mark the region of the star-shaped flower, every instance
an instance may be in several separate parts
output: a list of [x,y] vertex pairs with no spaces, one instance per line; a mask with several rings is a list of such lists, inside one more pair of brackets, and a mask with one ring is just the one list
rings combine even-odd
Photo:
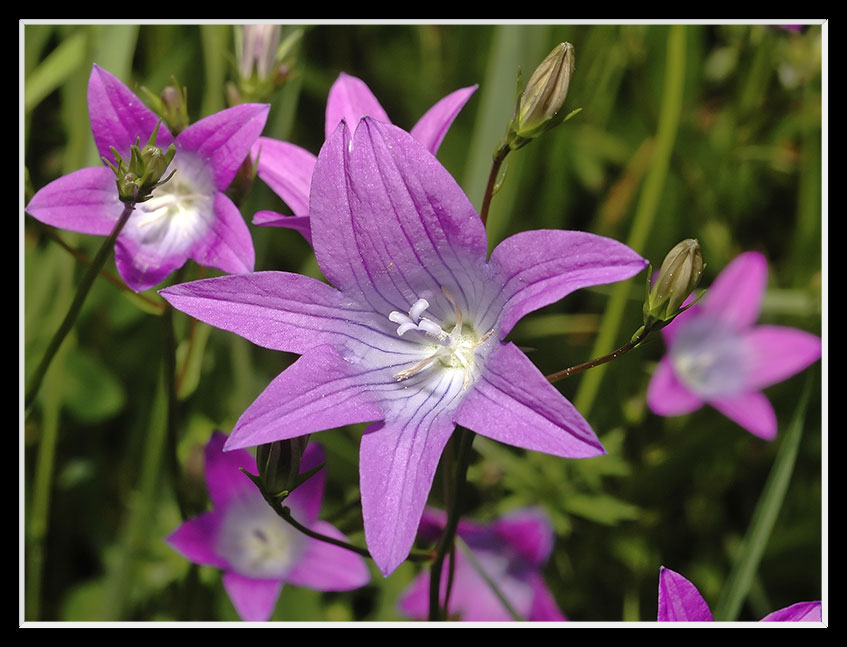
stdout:
[[[694,585],[680,574],[662,566],[660,572],[658,594],[658,622],[712,622],[713,617],[708,605]],[[771,613],[760,620],[763,622],[821,622],[821,601],[799,602]]]
[[500,442],[570,458],[597,456],[605,451],[587,422],[515,345],[503,340],[520,318],[583,287],[627,279],[644,269],[646,261],[622,243],[584,232],[544,230],[522,232],[502,241],[487,259],[488,242],[482,222],[462,190],[431,153],[405,130],[366,117],[352,135],[344,122],[323,145],[314,170],[310,207],[311,229],[318,264],[331,285],[299,274],[267,272],[199,281],[167,288],[160,293],[176,308],[206,322],[237,333],[261,346],[300,354],[301,358],[276,378],[239,419],[228,442],[228,448],[251,446],[354,423],[375,422],[363,434],[360,450],[360,488],[367,545],[378,566],[387,575],[406,558],[414,540],[441,453],[457,424]]
[[[284,583],[324,591],[343,591],[362,587],[370,581],[369,571],[363,559],[351,551],[304,535],[281,519],[264,499],[256,486],[240,469],[256,474],[256,462],[246,450],[223,452],[226,435],[216,431],[205,448],[205,477],[213,509],[180,525],[167,539],[169,544],[188,559],[199,564],[214,566],[224,571],[223,584],[240,617],[249,621],[266,621],[271,615]],[[324,489],[325,471],[321,470],[304,482],[285,499],[285,504],[300,523],[326,536],[346,541],[344,535],[329,523],[318,519]],[[303,474],[323,462],[323,449],[313,444],[307,447],[301,466]]]
[[[465,621],[510,621],[515,618],[486,579],[490,579],[517,615],[531,621],[566,621],[547,587],[540,572],[551,554],[553,543],[553,530],[547,515],[540,509],[527,508],[513,511],[489,524],[481,524],[462,519],[456,532],[472,553],[475,564],[460,549],[456,549],[448,616]],[[399,611],[413,619],[424,620],[428,617],[430,572],[425,570],[412,582],[399,601]],[[446,523],[446,514],[428,508],[424,513],[418,535],[433,541],[439,538]],[[449,566],[445,560],[440,582],[442,605],[449,578]]]
[[[176,171],[171,180],[153,190],[153,198],[137,204],[116,242],[115,259],[118,271],[129,287],[138,292],[156,285],[191,258],[203,266],[216,268],[228,273],[251,272],[254,265],[254,251],[249,231],[237,207],[224,193],[264,126],[270,106],[260,104],[244,104],[221,111],[196,122],[174,137],[163,123],[159,128],[156,145],[165,150],[173,142],[177,152],[167,172]],[[109,235],[123,210],[124,204],[119,201],[114,174],[106,165],[82,169],[61,177],[39,190],[25,208],[28,213],[45,224],[85,234]],[[90,76],[88,88],[88,107],[93,134],[99,155],[115,163],[112,147],[125,159],[130,159],[130,147],[138,141],[147,142],[159,119],[134,93],[110,73],[95,65]]]
[[734,259],[715,280],[703,299],[677,317],[662,330],[669,352],[661,361],[648,387],[647,402],[652,411],[660,415],[675,416],[692,412],[707,403],[755,435],[771,441],[777,435],[777,421],[773,407],[760,390],[790,377],[816,361],[821,356],[821,339],[803,330],[771,325],[754,325],[759,315],[767,280],[767,261],[759,252],[747,252]]
[[[316,158],[314,154],[296,145],[266,137],[260,137],[252,148],[252,157],[257,160],[257,174],[291,209],[294,215],[290,216],[271,211],[259,211],[254,215],[253,223],[257,225],[283,227],[296,229],[311,243],[311,232],[308,218],[309,210],[309,191]],[[329,137],[343,118],[349,124],[357,124],[361,116],[369,116],[386,123],[391,123],[387,114],[366,83],[358,78],[342,72],[331,87],[328,95],[325,118],[325,138]],[[471,86],[454,91],[441,99],[428,110],[411,130],[411,134],[431,152],[435,154],[453,121],[477,87]]]

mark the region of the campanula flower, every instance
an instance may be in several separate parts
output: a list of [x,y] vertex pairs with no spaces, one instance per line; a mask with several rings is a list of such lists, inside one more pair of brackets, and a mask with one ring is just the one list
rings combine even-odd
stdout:
[[[213,509],[180,525],[166,540],[171,546],[192,562],[216,567],[224,571],[223,585],[240,617],[249,621],[266,621],[271,615],[284,583],[323,591],[346,591],[364,586],[370,579],[368,568],[360,556],[346,549],[306,536],[282,520],[264,499],[257,487],[241,470],[256,474],[256,462],[246,450],[223,452],[226,435],[215,431],[205,449],[205,477]],[[320,470],[291,493],[284,501],[299,522],[321,534],[346,541],[344,535],[328,522],[318,520],[325,480],[324,470]],[[312,443],[305,452],[302,467],[305,472],[323,463],[323,449]]]
[[678,316],[662,330],[668,349],[667,355],[661,360],[648,388],[647,401],[652,411],[662,416],[675,416],[690,413],[707,403],[755,435],[767,440],[775,438],[777,431],[776,415],[762,389],[791,377],[817,360],[821,354],[821,338],[802,330],[772,325],[754,325],[759,315],[767,280],[767,262],[759,252],[747,252],[734,259],[715,280],[702,300]]
[[[662,566],[660,570],[658,594],[658,622],[712,622],[713,617],[708,605],[694,585],[680,574]],[[821,622],[821,601],[799,602],[769,614],[760,620],[763,622]]]
[[[316,156],[310,152],[293,144],[261,136],[251,150],[253,157],[257,159],[257,174],[289,207],[295,215],[289,216],[270,211],[259,211],[254,216],[253,223],[257,225],[286,227],[298,230],[311,243],[311,233],[308,220],[309,208],[309,192]],[[391,123],[387,114],[368,86],[360,79],[342,72],[329,90],[325,118],[325,138],[329,137],[343,118],[349,124],[357,124],[361,116],[368,116],[387,123]],[[476,89],[476,85],[457,90],[441,99],[426,112],[409,132],[431,152],[435,154],[454,119]]]
[[[562,614],[544,581],[541,572],[552,551],[554,535],[550,520],[541,509],[527,508],[513,511],[489,524],[481,524],[462,519],[459,523],[457,533],[473,554],[477,565],[473,564],[461,549],[456,550],[448,612],[449,617],[465,621],[509,621],[515,619],[478,569],[482,569],[519,616],[530,621],[563,621],[567,618]],[[413,619],[424,620],[428,617],[430,574],[427,569],[418,576],[401,596],[398,607],[401,613]],[[419,530],[420,537],[433,541],[439,538],[446,523],[446,515],[440,511],[426,509]],[[449,575],[449,566],[445,561],[440,582],[442,605]]]
[[457,424],[502,443],[571,458],[596,456],[605,452],[589,424],[513,343],[502,341],[520,318],[583,287],[623,280],[641,271],[647,262],[625,245],[597,235],[575,231],[540,230],[520,232],[499,244],[488,259],[488,242],[482,221],[454,179],[424,146],[406,131],[371,118],[364,118],[352,134],[344,121],[323,145],[314,170],[310,200],[311,231],[318,265],[330,284],[305,276],[283,272],[263,272],[186,283],[160,291],[174,307],[210,324],[239,334],[259,345],[302,355],[275,379],[239,419],[228,442],[228,449],[256,445],[354,423],[371,422],[360,444],[360,488],[366,539],[370,552],[385,575],[408,557],[441,454]]
[[[237,207],[224,193],[266,123],[269,105],[244,104],[211,115],[191,125],[174,137],[163,123],[159,126],[157,144],[163,151],[173,144],[176,152],[167,172],[175,171],[172,178],[154,190],[151,199],[138,203],[118,238],[115,247],[115,260],[118,271],[129,287],[138,292],[156,285],[188,260],[229,273],[251,272],[254,265],[254,250],[249,231]],[[26,207],[28,213],[45,224],[86,234],[109,235],[123,210],[112,171],[105,165],[81,169],[59,178],[37,192]],[[95,65],[90,76],[88,88],[88,106],[93,135],[98,151],[103,158],[117,165],[111,149],[115,149],[122,158],[129,159],[131,146],[138,140],[145,143],[156,126],[159,119],[134,93],[110,73]]]

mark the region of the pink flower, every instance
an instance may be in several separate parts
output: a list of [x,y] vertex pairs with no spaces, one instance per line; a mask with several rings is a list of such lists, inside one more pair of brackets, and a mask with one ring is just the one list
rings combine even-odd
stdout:
[[[658,597],[658,609],[657,620],[661,622],[712,622],[713,617],[707,603],[694,585],[678,573],[662,566],[660,570]],[[821,601],[799,602],[769,614],[760,620],[763,622],[821,622]]]
[[[118,271],[129,287],[138,292],[156,285],[190,258],[202,265],[235,274],[253,271],[254,249],[249,231],[237,207],[224,193],[265,124],[269,106],[261,104],[242,104],[207,117],[193,124],[174,137],[164,124],[160,125],[156,145],[164,150],[174,143],[176,154],[167,172],[176,171],[172,179],[153,190],[153,198],[138,204],[115,243],[115,260]],[[110,235],[124,207],[118,197],[114,173],[106,165],[78,170],[55,180],[37,192],[26,207],[28,213],[45,224],[85,234]],[[88,88],[88,106],[93,135],[100,155],[116,163],[111,151],[113,146],[124,159],[130,159],[130,148],[139,138],[143,146],[157,124],[158,118],[142,101],[114,76],[95,65],[90,76]]]
[[[566,621],[544,581],[540,572],[552,553],[554,535],[550,522],[543,510],[527,508],[513,511],[490,524],[480,524],[465,520],[460,521],[457,533],[472,552],[479,567],[493,581],[515,612],[529,621]],[[457,547],[449,607],[449,616],[465,621],[509,621],[515,619],[468,557]],[[403,594],[399,602],[400,611],[413,619],[424,620],[428,617],[430,574],[428,570],[421,573]],[[446,523],[446,515],[440,511],[429,509],[424,513],[418,535],[433,540],[439,537]],[[442,605],[449,576],[449,567],[445,561],[440,583]]]
[[[205,452],[205,475],[213,509],[180,525],[167,539],[168,544],[194,563],[214,566],[224,571],[223,584],[240,617],[249,621],[264,621],[270,618],[282,587],[286,583],[322,591],[343,591],[362,587],[370,581],[368,567],[360,556],[345,549],[304,535],[281,519],[264,499],[258,489],[240,468],[256,473],[256,462],[246,450],[222,452],[227,436],[217,431],[207,444]],[[325,481],[324,471],[319,471],[291,493],[284,501],[300,523],[324,535],[346,541],[346,537],[331,524],[318,519]],[[303,457],[301,472],[306,472],[323,462],[323,450],[317,445],[309,445]]]
[[[252,157],[258,159],[257,174],[289,207],[294,215],[290,216],[270,211],[259,211],[254,215],[253,224],[297,229],[311,244],[311,233],[309,216],[309,193],[316,156],[310,152],[293,144],[261,136],[252,147]],[[342,72],[330,89],[326,107],[325,124],[325,138],[329,138],[343,119],[354,128],[362,116],[368,116],[385,123],[391,123],[387,114],[369,88],[362,80]],[[434,156],[453,121],[477,87],[471,86],[457,90],[441,99],[428,110],[411,130],[409,134],[422,143]]]
[[736,257],[716,279],[702,300],[680,315],[662,330],[669,352],[661,361],[648,387],[647,402],[652,411],[662,416],[676,416],[693,412],[704,404],[709,404],[755,435],[770,441],[777,435],[777,421],[773,407],[761,391],[800,372],[821,356],[821,338],[801,330],[773,325],[756,325],[767,280],[767,262],[759,252],[748,252]]

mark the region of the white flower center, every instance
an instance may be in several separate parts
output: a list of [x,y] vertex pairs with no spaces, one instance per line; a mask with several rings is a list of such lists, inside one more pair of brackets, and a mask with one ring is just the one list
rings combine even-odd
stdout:
[[282,578],[290,571],[298,557],[302,543],[300,535],[280,518],[262,498],[250,497],[232,503],[227,509],[221,525],[216,548],[219,555],[225,558],[234,570],[248,577],[271,579]]
[[671,361],[678,378],[695,393],[704,398],[735,395],[743,391],[747,377],[749,352],[741,337],[735,332],[704,316],[700,316],[689,323],[677,333],[670,350]]
[[422,316],[429,307],[429,302],[421,297],[412,305],[407,314],[392,310],[388,317],[390,321],[398,324],[397,335],[402,337],[407,333],[413,331],[421,334],[430,347],[430,354],[424,359],[409,368],[398,373],[394,376],[396,380],[402,381],[437,363],[446,369],[460,369],[464,372],[463,389],[468,388],[473,375],[476,362],[476,349],[487,341],[493,332],[493,329],[479,337],[473,327],[463,321],[463,316],[451,294],[443,287],[442,291],[455,310],[456,323],[446,332],[439,323]]
[[168,182],[154,189],[149,200],[137,204],[135,213],[128,224],[134,231],[134,238],[141,244],[153,245],[165,252],[185,252],[210,229],[214,213],[214,197],[216,190],[210,169],[197,157],[184,153],[178,153],[170,167],[177,170]]

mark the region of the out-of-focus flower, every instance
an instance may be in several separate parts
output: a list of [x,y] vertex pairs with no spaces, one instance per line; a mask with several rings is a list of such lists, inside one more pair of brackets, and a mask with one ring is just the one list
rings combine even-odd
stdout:
[[[708,605],[694,585],[680,574],[662,566],[660,570],[658,593],[658,609],[657,620],[661,622],[712,622],[713,617]],[[763,622],[781,621],[794,622],[821,622],[821,601],[800,602],[769,614],[760,620]]]
[[[293,144],[261,136],[252,148],[252,155],[257,161],[257,174],[289,207],[294,215],[290,216],[271,211],[259,211],[254,215],[253,225],[274,226],[296,229],[311,243],[311,234],[308,217],[309,213],[309,191],[316,158],[314,154]],[[325,138],[329,137],[343,118],[353,130],[361,117],[368,116],[386,123],[392,122],[368,86],[360,79],[342,72],[329,90],[325,119]],[[419,141],[432,153],[436,153],[450,126],[477,86],[470,86],[453,92],[440,100],[425,113],[409,133]]]
[[364,118],[352,134],[344,121],[324,144],[314,169],[309,216],[317,262],[328,283],[298,274],[267,272],[198,281],[167,288],[159,293],[176,308],[207,323],[237,333],[264,347],[301,354],[301,358],[277,377],[239,419],[228,442],[228,448],[252,446],[355,423],[378,421],[365,431],[360,446],[360,486],[366,541],[375,561],[386,576],[408,557],[440,456],[456,425],[511,445],[570,458],[597,456],[605,451],[587,422],[514,344],[502,341],[520,318],[580,288],[627,279],[644,269],[647,261],[618,241],[583,232],[547,230],[521,232],[500,243],[489,258],[486,231],[472,205],[450,174],[421,143],[404,130],[371,118]]
[[[251,621],[265,621],[272,615],[279,593],[285,583],[323,591],[346,591],[364,586],[370,579],[367,566],[360,556],[348,550],[304,535],[281,519],[268,504],[252,481],[242,471],[242,467],[253,474],[257,464],[246,450],[223,452],[226,435],[216,431],[205,448],[205,477],[213,509],[180,525],[166,540],[171,546],[192,562],[216,567],[224,571],[223,584],[240,618]],[[326,536],[346,541],[344,535],[329,523],[318,520],[323,494],[325,476],[322,469],[293,491],[284,502],[295,518],[304,525]],[[308,470],[323,462],[323,450],[312,443],[303,455],[303,470]]]
[[[174,138],[165,125],[159,126],[157,146],[163,150],[174,144],[175,154],[167,172],[175,171],[173,177],[153,190],[151,198],[138,204],[118,237],[115,248],[115,260],[119,273],[130,288],[139,292],[159,283],[188,260],[229,273],[251,272],[254,264],[254,251],[249,231],[238,209],[224,193],[266,123],[269,105],[244,104],[209,116],[191,125]],[[27,212],[45,224],[86,234],[109,235],[123,210],[112,169],[102,166],[78,170],[55,180],[36,193],[25,208]],[[112,148],[124,159],[130,159],[130,149],[138,140],[147,141],[159,120],[127,87],[111,74],[95,65],[92,70],[88,87],[88,103],[93,135],[100,155],[116,167],[120,162],[112,155]]]
[[[515,612],[522,618],[532,621],[563,621],[567,619],[560,611],[543,579],[541,572],[552,551],[554,536],[549,519],[541,509],[518,509],[488,525],[465,520],[459,522],[457,533],[472,553],[476,564],[457,548],[455,554],[448,616],[464,621],[509,621],[515,619],[486,579],[491,581]],[[402,595],[398,604],[400,612],[413,619],[424,620],[428,617],[430,572],[426,569],[416,578]],[[427,508],[422,518],[418,536],[433,541],[440,536],[446,524],[446,514]],[[440,581],[442,606],[449,577],[449,564],[445,561]]]
[[648,388],[647,402],[652,411],[660,415],[673,416],[689,413],[707,403],[755,435],[771,441],[777,434],[777,420],[772,405],[760,390],[786,379],[806,368],[821,356],[821,339],[803,330],[771,325],[756,325],[767,280],[767,262],[759,252],[747,252],[734,259],[714,281],[704,298],[677,317],[662,330],[668,349],[667,355],[661,360]]

